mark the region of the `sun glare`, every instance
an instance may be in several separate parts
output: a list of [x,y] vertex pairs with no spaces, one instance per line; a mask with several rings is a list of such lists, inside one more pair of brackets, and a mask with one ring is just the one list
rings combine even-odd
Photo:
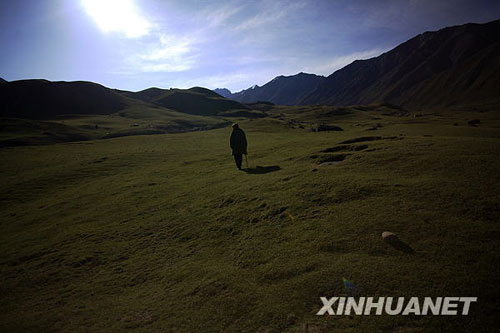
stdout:
[[142,16],[138,8],[132,0],[82,0],[82,4],[89,16],[91,16],[99,28],[104,32],[112,32],[121,33],[130,38],[137,38],[148,34],[152,25],[146,18]]

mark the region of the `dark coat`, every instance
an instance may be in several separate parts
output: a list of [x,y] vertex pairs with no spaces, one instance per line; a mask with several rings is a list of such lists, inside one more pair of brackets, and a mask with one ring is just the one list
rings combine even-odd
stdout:
[[238,155],[247,154],[247,142],[245,132],[239,128],[237,128],[232,131],[230,139],[230,146],[232,150],[232,155]]

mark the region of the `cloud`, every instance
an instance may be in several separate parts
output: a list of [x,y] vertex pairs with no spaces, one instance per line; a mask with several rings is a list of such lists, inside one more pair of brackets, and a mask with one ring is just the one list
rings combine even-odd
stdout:
[[195,67],[199,56],[196,45],[198,42],[195,38],[177,37],[163,33],[157,33],[156,40],[150,44],[146,51],[138,52],[138,54],[134,55],[128,63],[128,71],[133,72],[180,72],[189,70]]
[[166,62],[168,63],[149,64],[145,64],[141,66],[141,70],[144,72],[179,72],[186,71],[192,68],[192,62],[184,62],[180,63],[176,62]]
[[272,4],[270,5],[266,4],[263,8],[259,8],[259,12],[255,15],[243,21],[237,25],[233,27],[233,31],[238,32],[247,30],[256,29],[265,26],[269,24],[274,24],[279,23],[280,20],[292,14],[296,11],[305,7],[307,3],[303,2],[292,2],[292,3],[277,1],[272,2],[268,2]]
[[196,19],[198,22],[202,22],[203,29],[216,28],[216,27],[225,26],[229,24],[229,20],[234,17],[241,12],[244,7],[243,5],[235,5],[225,5],[219,8],[215,8],[212,6],[208,6],[203,9],[197,13]]
[[177,26],[171,26],[170,28],[165,25],[157,24],[152,34],[153,38],[148,41],[145,47],[132,58],[132,66],[136,71],[151,72],[183,72],[196,68],[203,60],[202,53],[218,38],[217,29],[228,24],[228,21],[233,17],[241,10],[242,6],[226,5],[219,7],[215,7],[210,4],[192,17],[183,17],[185,23],[181,29]]

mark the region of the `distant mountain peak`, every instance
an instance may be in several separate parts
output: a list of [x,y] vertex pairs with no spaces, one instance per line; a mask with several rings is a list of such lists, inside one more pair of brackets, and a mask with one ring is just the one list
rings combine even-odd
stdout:
[[229,89],[225,88],[217,88],[213,90],[213,91],[219,95],[226,98],[231,98],[232,93],[231,92]]
[[297,74],[289,76],[280,75],[274,78],[262,86],[255,85],[245,90],[235,93],[228,97],[234,100],[244,103],[254,103],[260,101],[270,102],[274,104],[291,105],[297,105],[299,100],[304,97],[317,87],[317,85],[325,79],[325,77],[301,72]]
[[215,88],[214,91],[226,91],[231,92],[229,89],[225,88]]

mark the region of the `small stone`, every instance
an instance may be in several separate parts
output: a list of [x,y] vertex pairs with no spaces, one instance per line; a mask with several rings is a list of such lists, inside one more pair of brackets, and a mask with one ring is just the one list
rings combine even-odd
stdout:
[[385,230],[382,234],[382,238],[385,240],[386,240],[390,237],[395,238],[397,238],[397,235],[394,233],[386,231]]
[[404,242],[400,240],[398,236],[394,233],[386,231],[385,230],[382,234],[382,238],[384,241],[395,249],[406,253],[410,254],[414,253],[414,251],[411,247],[411,246]]

